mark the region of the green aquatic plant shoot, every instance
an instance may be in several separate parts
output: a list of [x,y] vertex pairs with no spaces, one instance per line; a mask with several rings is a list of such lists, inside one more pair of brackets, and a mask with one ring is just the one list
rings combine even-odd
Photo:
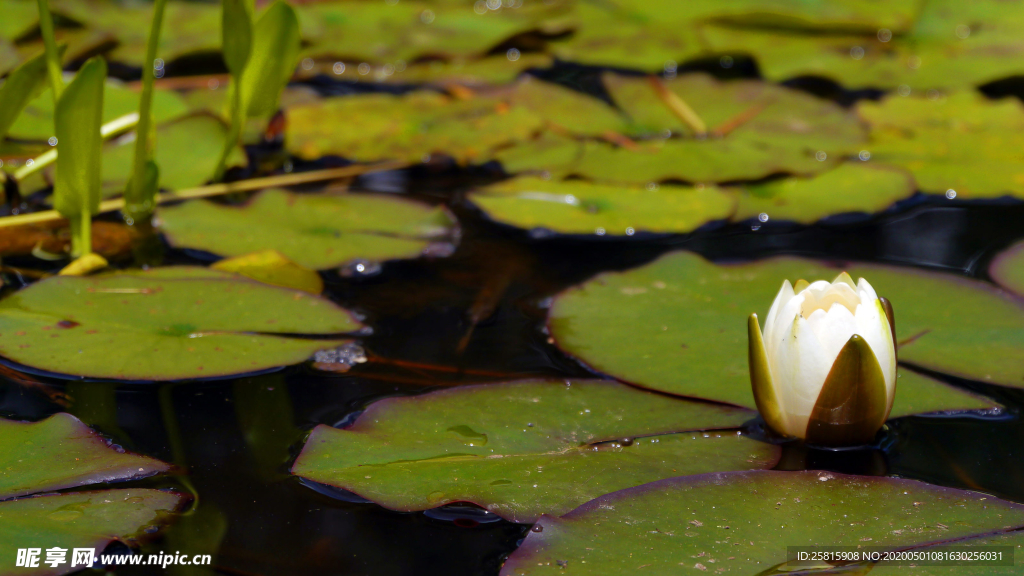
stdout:
[[38,0],[39,24],[40,32],[44,42],[46,58],[46,66],[55,104],[57,103],[64,88],[62,73],[61,54],[56,43],[53,22],[47,0]]
[[159,182],[159,170],[152,158],[154,144],[152,126],[153,122],[152,105],[155,72],[154,67],[166,0],[154,1],[152,21],[146,49],[145,63],[143,67],[142,90],[139,107],[139,117],[136,134],[132,175],[126,187],[124,217],[129,225],[148,217],[152,212],[155,205],[154,201]]
[[56,134],[62,150],[60,160],[57,164],[54,188],[54,206],[70,223],[72,235],[72,256],[79,257],[91,253],[91,215],[99,209],[101,184],[102,140],[101,133],[103,97],[107,68],[105,61],[100,57],[94,57],[87,61],[64,91],[57,103],[55,113]]
[[250,0],[224,0],[222,16],[222,49],[224,61],[232,78],[230,94],[230,129],[214,175],[214,181],[222,181],[228,158],[240,138],[243,123],[247,118],[269,116],[276,110],[280,94],[292,73],[300,46],[300,32],[298,19],[293,8],[283,1],[274,2],[254,24],[253,19],[253,8]]
[[0,139],[4,138],[17,118],[29,103],[41,90],[45,84],[47,77],[47,56],[44,52],[27,61],[12,71],[0,88]]

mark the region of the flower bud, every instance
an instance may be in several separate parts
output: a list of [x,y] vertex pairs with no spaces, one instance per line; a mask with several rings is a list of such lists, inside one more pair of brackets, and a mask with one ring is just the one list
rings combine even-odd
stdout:
[[756,313],[749,316],[748,324],[750,377],[756,405],[767,425],[781,435],[803,439],[812,444],[827,446],[846,446],[870,442],[890,413],[895,392],[896,374],[895,325],[891,304],[879,296],[863,277],[856,283],[843,271],[833,282],[797,280],[795,287],[785,280],[773,303],[761,332]]

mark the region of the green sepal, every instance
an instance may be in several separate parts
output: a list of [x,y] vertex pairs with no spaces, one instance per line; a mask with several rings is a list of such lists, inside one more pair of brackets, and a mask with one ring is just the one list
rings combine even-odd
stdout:
[[896,333],[894,312],[890,301],[884,297],[879,297],[878,300],[882,311],[888,321],[893,342],[894,353],[898,358],[898,344],[896,338]]
[[756,314],[751,314],[748,320],[748,363],[753,394],[757,408],[767,425],[778,434],[786,436],[783,417],[769,367],[766,351]]
[[878,361],[866,340],[855,333],[843,347],[833,364],[810,415],[805,438],[808,443],[826,446],[848,446],[869,443],[884,422],[887,412],[887,399],[885,379]]

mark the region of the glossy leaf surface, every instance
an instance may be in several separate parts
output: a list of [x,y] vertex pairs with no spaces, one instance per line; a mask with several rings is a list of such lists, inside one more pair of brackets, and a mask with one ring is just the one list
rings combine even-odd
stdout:
[[750,411],[666,397],[607,381],[571,381],[529,381],[461,387],[416,397],[386,399],[370,406],[351,427],[339,430],[325,426],[316,427],[292,471],[303,478],[344,488],[395,510],[422,510],[457,501],[471,501],[515,522],[533,522],[542,513],[560,514],[600,494],[662,478],[711,470],[767,468],[777,461],[777,447],[750,441],[734,432],[705,433],[685,431],[737,427],[753,415]]

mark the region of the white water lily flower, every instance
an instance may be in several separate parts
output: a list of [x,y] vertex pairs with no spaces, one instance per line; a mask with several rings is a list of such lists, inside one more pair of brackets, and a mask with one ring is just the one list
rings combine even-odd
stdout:
[[896,374],[895,324],[891,304],[884,298],[879,298],[869,283],[862,277],[857,283],[845,271],[832,282],[798,280],[794,286],[785,280],[771,307],[762,333],[755,313],[748,320],[750,376],[756,404],[767,425],[779,434],[803,439],[814,444],[829,446],[851,445],[870,442],[890,413],[895,392]]

